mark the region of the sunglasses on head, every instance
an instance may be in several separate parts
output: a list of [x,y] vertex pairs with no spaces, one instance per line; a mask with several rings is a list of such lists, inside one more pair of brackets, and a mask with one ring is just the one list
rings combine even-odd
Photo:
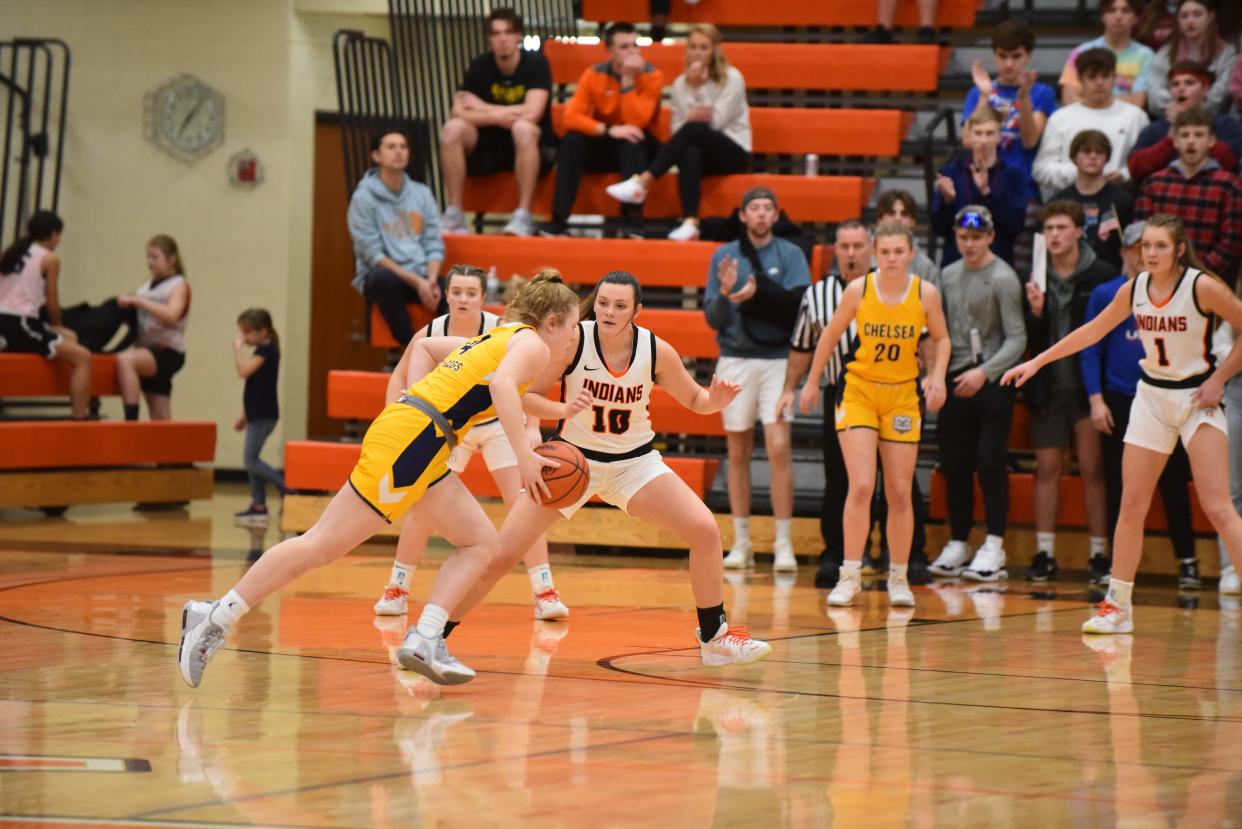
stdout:
[[957,227],[967,229],[990,230],[990,220],[982,214],[974,211],[963,213],[958,219],[956,225]]

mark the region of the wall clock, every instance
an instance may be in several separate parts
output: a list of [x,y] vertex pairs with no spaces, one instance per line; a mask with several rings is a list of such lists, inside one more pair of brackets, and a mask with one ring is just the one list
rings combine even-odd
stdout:
[[207,154],[223,142],[225,121],[225,104],[223,96],[208,84],[189,74],[182,74],[160,85],[145,96],[144,118],[146,138],[161,150],[185,163],[192,163]]

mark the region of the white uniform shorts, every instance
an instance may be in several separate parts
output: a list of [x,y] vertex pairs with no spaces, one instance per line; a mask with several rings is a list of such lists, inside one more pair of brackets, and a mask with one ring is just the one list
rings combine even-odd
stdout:
[[1179,438],[1186,447],[1200,425],[1205,424],[1216,428],[1227,435],[1227,426],[1224,411],[1219,407],[1205,410],[1191,401],[1195,389],[1170,389],[1153,386],[1141,380],[1138,384],[1124,441],[1163,454],[1171,454]]
[[672,470],[664,463],[658,450],[653,450],[636,458],[610,462],[604,462],[588,459],[590,480],[582,497],[573,505],[559,509],[563,516],[569,518],[593,496],[598,495],[602,500],[627,512],[628,503],[647,483],[664,474],[672,474]]
[[472,428],[457,445],[448,459],[448,466],[453,472],[462,473],[475,453],[481,450],[487,467],[489,471],[517,466],[516,456],[500,422],[497,420]]
[[729,432],[750,432],[757,420],[766,426],[777,423],[776,408],[783,391],[788,359],[775,359],[720,357],[716,367],[716,375],[741,386],[741,393],[721,412],[724,429]]

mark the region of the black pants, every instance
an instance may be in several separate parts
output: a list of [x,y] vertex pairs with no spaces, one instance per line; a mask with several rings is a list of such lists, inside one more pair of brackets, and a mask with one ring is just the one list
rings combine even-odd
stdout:
[[[837,387],[828,385],[823,391],[823,399],[828,407],[823,420],[823,434],[822,439],[825,482],[821,511],[821,532],[825,546],[821,554],[821,563],[830,562],[840,565],[844,560],[843,514],[848,492],[848,476],[830,404],[837,398]],[[926,562],[925,515],[921,491],[916,476],[912,482],[912,498],[914,514],[914,524],[910,557],[910,561]],[[880,473],[872,506],[872,524],[879,522],[882,546],[887,546],[886,532],[887,504],[883,496],[883,477]]]
[[[364,277],[364,297],[376,305],[395,339],[404,350],[414,335],[411,318],[405,305],[422,302],[416,290],[401,279],[389,269],[376,267],[370,270]],[[436,313],[442,313],[448,309],[442,293],[440,307],[436,309]]]
[[955,397],[951,379],[947,384],[947,399],[938,417],[938,437],[941,471],[945,475],[951,540],[966,540],[973,525],[974,505],[974,478],[977,473],[984,500],[985,520],[988,535],[1003,536],[1006,530],[1009,505],[1008,455],[1007,446],[1012,419],[1014,398],[1010,389],[988,381],[973,397]]
[[657,178],[667,173],[672,166],[679,168],[678,186],[684,217],[699,217],[702,175],[715,175],[748,172],[751,164],[751,155],[727,136],[704,122],[688,122],[681,127],[666,144],[662,145],[647,171]]
[[[553,220],[565,221],[570,216],[584,172],[599,172],[618,171],[626,178],[641,173],[660,147],[658,141],[648,135],[640,143],[600,136],[589,136],[576,132],[569,132],[560,141],[557,158],[557,167],[553,209]],[[623,205],[622,214],[628,217],[641,216],[641,205]]]
[[[1189,494],[1190,469],[1188,457],[1179,440],[1168,460],[1157,485],[1166,512],[1168,529],[1175,555],[1179,559],[1192,559],[1196,557]],[[1105,390],[1102,395],[1114,419],[1113,435],[1102,435],[1109,518],[1109,534],[1111,538],[1115,530],[1120,507],[1122,491],[1122,460],[1125,432],[1128,425],[1133,398]]]

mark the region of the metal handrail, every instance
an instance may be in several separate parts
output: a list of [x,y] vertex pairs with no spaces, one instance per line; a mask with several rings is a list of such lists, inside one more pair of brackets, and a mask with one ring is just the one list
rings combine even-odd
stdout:
[[[926,197],[929,213],[933,199],[937,169],[934,150],[935,131],[943,120],[945,124],[947,138],[950,146],[955,146],[957,142],[955,118],[955,111],[949,107],[942,107],[924,130],[922,136],[924,176],[926,191]],[[929,216],[927,235],[927,255],[934,260],[936,253],[936,238]]]

